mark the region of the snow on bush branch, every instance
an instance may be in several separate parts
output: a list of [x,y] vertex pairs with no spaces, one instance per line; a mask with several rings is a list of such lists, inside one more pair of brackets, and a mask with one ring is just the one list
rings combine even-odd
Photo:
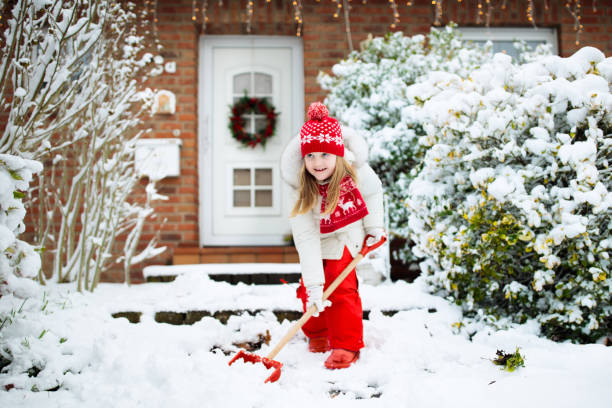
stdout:
[[612,170],[609,162],[612,155],[612,96],[610,92],[612,61],[596,49],[585,47],[569,58],[546,56],[522,65],[515,64],[505,54],[496,54],[492,61],[473,71],[467,79],[451,73],[435,72],[406,91],[410,100],[422,99],[424,103],[410,106],[403,114],[422,125],[426,134],[419,139],[422,145],[429,146],[422,170],[410,185],[406,195],[411,213],[409,226],[417,254],[426,258],[422,265],[431,288],[459,302],[467,315],[507,316],[518,322],[537,317],[545,335],[552,338],[591,341],[612,330],[612,307],[609,251],[612,246]]
[[12,155],[0,154],[0,297],[12,293],[21,298],[29,297],[32,293],[31,286],[35,284],[29,279],[23,279],[36,277],[41,267],[40,255],[36,252],[32,246],[17,238],[25,229],[23,221],[26,212],[22,200],[27,190],[33,174],[42,171],[42,166],[39,162],[23,159]]
[[[116,262],[123,262],[127,282],[130,264],[158,254],[164,248],[155,248],[155,238],[147,245],[144,253],[135,253],[142,229],[143,219],[152,215],[151,200],[161,198],[155,192],[153,180],[147,189],[147,199],[139,205],[132,196],[139,178],[134,169],[135,142],[143,133],[140,117],[151,101],[152,92],[141,89],[139,82],[158,69],[155,65],[153,55],[144,52],[144,39],[137,35],[139,25],[131,3],[124,4],[108,1],[77,0],[67,1],[58,0],[42,2],[28,0],[13,4],[5,36],[1,70],[0,95],[4,111],[9,112],[8,124],[0,139],[0,151],[42,161],[46,165],[31,193],[29,207],[34,213],[36,242],[50,257],[53,278],[59,281],[78,281],[78,290],[95,288],[101,273]],[[117,240],[123,233],[128,236],[123,256],[117,257]]]

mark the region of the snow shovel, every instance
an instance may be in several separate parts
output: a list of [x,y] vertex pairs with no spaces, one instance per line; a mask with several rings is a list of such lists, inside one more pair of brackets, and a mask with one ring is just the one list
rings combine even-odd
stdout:
[[[282,364],[274,359],[281,350],[295,335],[308,320],[317,310],[316,305],[312,305],[294,325],[290,329],[269,354],[265,357],[260,356],[241,350],[230,360],[229,365],[233,364],[237,359],[242,359],[246,362],[256,363],[260,362],[268,369],[274,369],[271,375],[265,380],[265,383],[277,381],[280,377]],[[367,245],[367,239],[373,236],[369,235],[364,238],[363,246],[360,252],[333,282],[329,286],[324,292],[322,298],[324,303],[329,297],[361,260],[371,251],[379,247],[387,240],[383,235],[382,239],[370,246]]]

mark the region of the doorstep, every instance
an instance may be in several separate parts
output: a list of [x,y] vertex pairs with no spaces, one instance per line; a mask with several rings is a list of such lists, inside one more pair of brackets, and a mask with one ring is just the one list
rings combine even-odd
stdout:
[[238,284],[238,283],[263,285],[268,284],[295,283],[299,282],[301,275],[300,263],[201,263],[199,264],[167,265],[151,265],[144,268],[143,273],[146,282],[173,282],[179,275],[195,273],[208,276],[212,280],[220,282],[226,282],[232,284]]
[[224,247],[180,247],[175,249],[173,255],[173,265],[197,264],[212,263],[295,263],[299,262],[298,253],[294,246],[226,246]]

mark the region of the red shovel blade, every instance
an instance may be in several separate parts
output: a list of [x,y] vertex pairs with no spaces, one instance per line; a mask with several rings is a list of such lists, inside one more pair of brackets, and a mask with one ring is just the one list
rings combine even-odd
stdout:
[[278,362],[279,361],[269,359],[267,358],[263,358],[262,361],[265,366],[269,369],[273,368],[274,370],[270,376],[266,379],[264,383],[272,382],[270,383],[272,383],[277,381],[280,377],[281,373],[282,363]]
[[278,362],[279,361],[269,359],[265,357],[263,358],[257,355],[240,350],[230,361],[229,366],[239,359],[243,359],[245,362],[256,363],[260,362],[268,369],[274,369],[271,375],[266,379],[264,383],[272,382],[276,382],[280,378],[281,372],[282,363]]
[[237,360],[241,358],[246,362],[256,363],[257,362],[261,362],[262,358],[260,356],[250,353],[245,352],[244,350],[241,350],[230,360],[229,365],[231,365]]

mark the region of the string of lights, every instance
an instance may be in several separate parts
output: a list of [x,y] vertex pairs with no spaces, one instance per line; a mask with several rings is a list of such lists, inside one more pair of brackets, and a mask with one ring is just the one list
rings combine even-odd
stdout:
[[[493,13],[496,8],[505,12],[508,8],[508,0],[476,0],[476,25],[483,24],[489,27]],[[559,0],[560,3],[564,2],[567,10],[574,21],[573,27],[576,34],[576,45],[580,45],[580,35],[585,31],[582,23],[583,7],[582,0]],[[209,8],[209,0],[192,0],[192,22],[201,25],[201,31],[205,33],[209,18],[208,14]],[[143,0],[143,17],[151,19],[152,30],[154,38],[158,38],[158,0]],[[323,0],[330,2],[334,5],[333,18],[338,19],[343,11],[347,28],[349,24],[349,12],[352,0]],[[303,5],[302,0],[292,0],[293,12],[293,17],[296,27],[295,35],[301,37],[303,33]],[[437,26],[443,24],[444,6],[450,4],[453,0],[449,0],[444,4],[444,0],[430,0],[433,8],[434,20],[433,24]],[[537,28],[536,16],[536,8],[533,0],[517,0],[517,3],[525,5],[525,13],[528,22]],[[400,21],[400,16],[397,0],[388,0],[392,15],[392,19],[389,25],[390,29],[398,29]],[[245,24],[247,33],[252,32],[252,23],[254,16],[255,0],[247,0]],[[591,0],[593,14],[598,12],[598,0]],[[550,8],[550,0],[543,0],[543,9],[548,12]],[[6,25],[3,13],[0,13],[0,30]],[[217,0],[217,8],[224,7],[224,0]],[[407,0],[405,4],[409,7],[413,6],[415,2],[411,0]],[[360,0],[363,5],[367,4],[369,0]],[[464,0],[454,0],[458,4],[462,4]],[[266,5],[270,4],[272,0],[265,0]],[[322,0],[315,0],[320,4]]]
[[[302,4],[301,0],[293,0],[294,12],[294,20],[297,26],[296,32],[296,36],[301,37],[302,33],[302,26],[303,22],[302,15]],[[267,4],[268,3],[272,0],[267,0]]]
[[400,22],[400,17],[395,0],[389,0],[391,9],[392,9],[393,13],[393,23],[389,26],[393,29],[397,28],[397,26]]
[[435,12],[434,25],[438,26],[441,25],[441,20],[443,12],[443,0],[433,0],[431,4],[435,6]]
[[252,0],[248,0],[246,9],[247,19],[246,23],[247,27],[246,26],[247,33],[251,33],[253,15],[254,13],[254,1]]
[[565,6],[566,8],[574,19],[574,30],[576,33],[576,45],[579,45],[579,37],[582,32],[584,28],[581,22],[581,12],[582,6],[580,0],[568,0]]

